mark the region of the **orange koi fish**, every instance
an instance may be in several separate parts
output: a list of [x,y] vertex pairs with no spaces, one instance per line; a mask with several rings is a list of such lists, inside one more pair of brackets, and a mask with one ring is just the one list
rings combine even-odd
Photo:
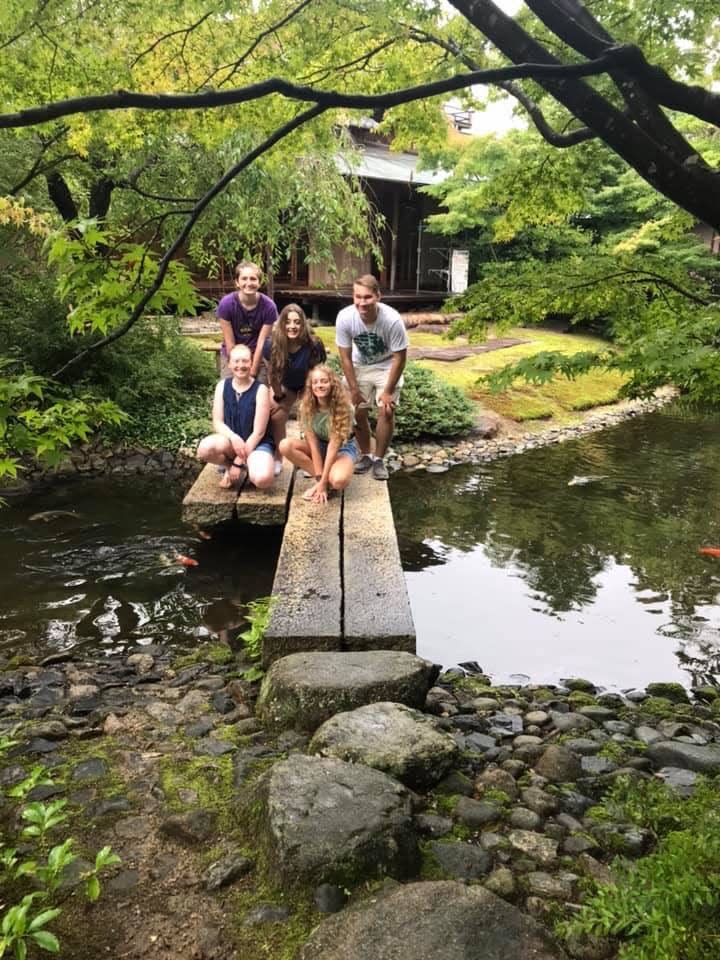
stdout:
[[702,547],[697,551],[701,555],[708,556],[716,558],[720,558],[720,547]]
[[176,562],[186,567],[194,567],[199,565],[198,561],[188,556],[179,554],[176,557]]

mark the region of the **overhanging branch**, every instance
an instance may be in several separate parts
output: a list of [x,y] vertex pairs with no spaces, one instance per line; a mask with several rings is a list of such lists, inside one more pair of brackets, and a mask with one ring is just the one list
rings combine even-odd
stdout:
[[119,90],[113,93],[82,96],[54,102],[10,113],[0,114],[0,129],[6,129],[32,126],[62,117],[92,112],[103,112],[129,108],[161,111],[215,108],[249,102],[274,94],[294,100],[313,103],[325,110],[332,108],[343,108],[372,110],[382,108],[386,109],[421,99],[444,95],[476,84],[481,85],[526,78],[553,80],[558,82],[605,73],[614,66],[622,55],[622,48],[615,48],[594,60],[572,65],[553,63],[525,63],[513,66],[473,71],[430,83],[374,95],[319,90],[313,87],[297,85],[280,78],[273,78],[243,87],[225,91],[205,91],[197,93],[153,94]]
[[317,104],[286,123],[247,154],[224,174],[204,195],[197,203],[190,213],[184,225],[160,261],[153,282],[143,295],[126,321],[109,334],[77,354],[54,373],[52,378],[59,379],[89,355],[103,348],[121,337],[130,330],[143,314],[152,297],[160,290],[173,257],[188,238],[194,226],[212,200],[226,188],[228,184],[253,162],[296,129],[323,113],[325,108]]

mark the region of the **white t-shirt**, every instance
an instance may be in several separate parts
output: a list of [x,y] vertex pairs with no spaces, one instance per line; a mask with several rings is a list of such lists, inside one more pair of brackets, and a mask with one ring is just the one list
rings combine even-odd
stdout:
[[336,343],[338,347],[352,347],[352,361],[354,366],[371,365],[380,369],[390,367],[394,353],[406,349],[408,345],[407,333],[400,314],[394,309],[379,301],[377,305],[377,315],[374,323],[366,324],[361,318],[357,308],[353,305],[343,308],[338,314],[336,322]]

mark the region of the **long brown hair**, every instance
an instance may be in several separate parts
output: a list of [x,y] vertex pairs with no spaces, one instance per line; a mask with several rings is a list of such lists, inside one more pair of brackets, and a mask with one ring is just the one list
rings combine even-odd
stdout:
[[314,337],[310,323],[302,308],[298,304],[291,303],[283,308],[273,326],[272,332],[269,379],[271,384],[281,384],[287,368],[288,356],[288,345],[286,329],[287,319],[291,312],[296,312],[301,319],[302,329],[298,339],[301,346],[308,343],[312,344]]
[[320,409],[318,402],[312,391],[311,380],[316,373],[322,373],[327,375],[330,381],[331,387],[328,397],[329,417],[329,436],[338,440],[341,444],[348,440],[352,433],[353,427],[353,408],[348,394],[339,377],[332,369],[325,365],[318,365],[311,369],[308,373],[304,390],[300,402],[299,414],[302,425],[311,430],[314,417]]

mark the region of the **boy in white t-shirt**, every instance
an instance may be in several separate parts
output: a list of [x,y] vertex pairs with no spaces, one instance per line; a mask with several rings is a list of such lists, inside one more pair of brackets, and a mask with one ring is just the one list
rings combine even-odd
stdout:
[[[356,474],[372,470],[375,479],[388,480],[388,474],[384,459],[394,431],[394,412],[403,382],[402,374],[407,360],[408,337],[402,319],[396,310],[380,302],[380,290],[377,280],[371,275],[364,275],[353,283],[353,304],[339,311],[336,322],[336,340],[345,377],[355,409],[356,421],[356,435],[362,456],[355,469]],[[377,404],[378,411],[374,458],[370,453],[370,427],[367,411],[373,403]]]

